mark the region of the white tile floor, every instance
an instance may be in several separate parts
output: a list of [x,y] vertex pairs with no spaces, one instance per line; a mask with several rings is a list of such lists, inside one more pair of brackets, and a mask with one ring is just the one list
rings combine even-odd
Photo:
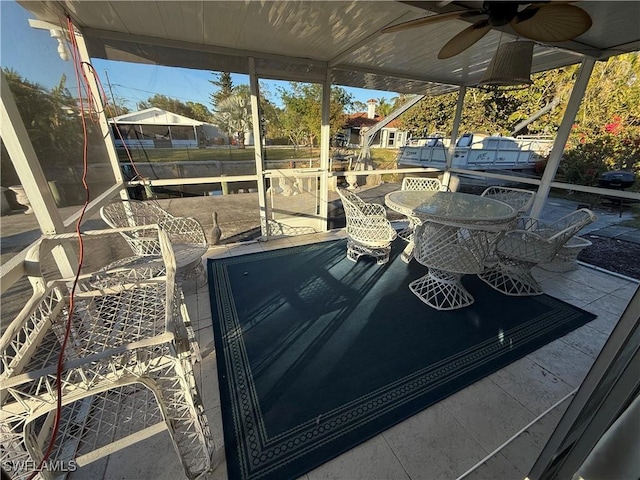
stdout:
[[[307,479],[458,479],[515,479],[524,477],[538,455],[637,287],[636,282],[582,266],[577,271],[557,273],[536,269],[534,273],[547,293],[598,315],[597,319],[425,410],[303,476]],[[222,425],[208,291],[206,286],[185,298],[204,359],[196,367],[196,378],[215,440],[220,449],[216,456],[220,463],[207,479],[227,479],[224,459]],[[73,478],[133,479],[137,478],[182,479],[182,471],[166,435],[160,434],[80,471]],[[206,257],[229,256],[343,238],[344,230],[330,233],[240,245],[213,247]]]

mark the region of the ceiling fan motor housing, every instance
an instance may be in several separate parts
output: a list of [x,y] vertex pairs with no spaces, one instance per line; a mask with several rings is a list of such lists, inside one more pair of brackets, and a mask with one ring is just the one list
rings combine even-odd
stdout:
[[518,12],[518,2],[485,2],[484,5],[489,15],[488,21],[491,26],[496,27],[503,26],[511,22]]

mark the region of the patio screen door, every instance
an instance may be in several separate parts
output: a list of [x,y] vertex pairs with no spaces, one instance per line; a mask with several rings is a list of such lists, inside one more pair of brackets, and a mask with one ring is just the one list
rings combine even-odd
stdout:
[[269,236],[290,236],[322,232],[325,226],[320,216],[320,177],[318,173],[318,168],[308,168],[306,169],[292,169],[271,171],[266,174],[267,180],[267,222]]

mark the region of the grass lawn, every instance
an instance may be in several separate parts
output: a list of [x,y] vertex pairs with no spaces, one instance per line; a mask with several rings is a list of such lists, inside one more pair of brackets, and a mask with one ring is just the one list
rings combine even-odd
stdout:
[[[130,150],[134,161],[139,162],[169,162],[192,161],[254,161],[254,147],[248,147],[244,149],[220,147],[222,148],[198,149],[143,149]],[[300,158],[312,158],[321,156],[319,148],[310,149],[308,148],[300,148],[296,149],[290,148],[267,147],[265,151],[267,160],[286,160]],[[126,152],[122,149],[118,149],[118,153],[120,161],[128,161]]]
[[[168,162],[191,161],[254,161],[254,147],[248,147],[244,149],[219,147],[207,149],[143,149],[130,150],[134,161],[143,162]],[[265,148],[267,160],[282,160],[320,158],[320,149],[301,147],[297,149],[289,147],[284,148],[275,146]],[[378,169],[388,169],[394,167],[398,150],[392,149],[371,149],[372,160]],[[127,161],[126,152],[122,149],[118,149],[118,154],[121,161]],[[357,156],[359,150],[351,150],[348,154]]]

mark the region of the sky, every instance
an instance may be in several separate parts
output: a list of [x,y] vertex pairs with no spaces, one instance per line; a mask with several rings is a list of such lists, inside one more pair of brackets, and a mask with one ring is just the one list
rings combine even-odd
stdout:
[[[118,104],[123,104],[132,110],[136,110],[136,103],[147,99],[155,94],[162,94],[185,102],[190,101],[203,104],[211,109],[209,96],[216,88],[208,81],[214,79],[212,72],[182,68],[111,61],[99,59],[92,59],[92,63],[107,93],[110,98],[109,84]],[[71,62],[62,61],[57,52],[58,42],[50,36],[49,31],[34,29],[29,26],[28,19],[34,17],[12,0],[0,0],[0,62],[2,66],[12,68],[29,80],[50,88],[58,84],[63,73],[68,76],[67,86],[74,95],[75,91]],[[388,100],[396,96],[395,93],[344,87],[356,100],[364,103],[371,98],[384,98]],[[270,100],[281,107],[277,91],[278,86],[286,87],[288,82],[278,82],[267,80],[261,80],[261,84],[270,92]],[[232,74],[233,84],[248,84],[249,80],[248,75]]]

